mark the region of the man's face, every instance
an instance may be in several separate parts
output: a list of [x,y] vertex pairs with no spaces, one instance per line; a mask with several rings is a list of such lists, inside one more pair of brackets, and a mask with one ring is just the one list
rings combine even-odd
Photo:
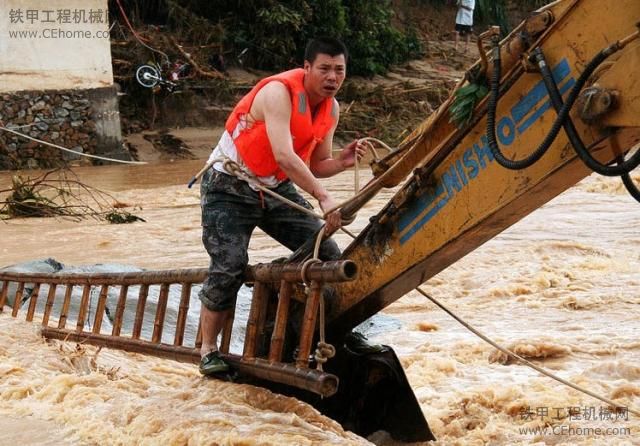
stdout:
[[318,54],[313,62],[304,61],[305,79],[305,87],[312,100],[320,100],[329,97],[335,96],[344,81],[346,73],[346,65],[345,56],[341,54],[333,57],[327,54]]

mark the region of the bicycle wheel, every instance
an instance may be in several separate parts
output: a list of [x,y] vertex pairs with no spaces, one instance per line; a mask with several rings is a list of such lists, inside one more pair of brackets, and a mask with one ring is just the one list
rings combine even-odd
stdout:
[[159,70],[155,67],[151,65],[141,65],[136,69],[135,77],[138,83],[142,86],[146,88],[151,88],[157,85],[161,80],[161,76]]

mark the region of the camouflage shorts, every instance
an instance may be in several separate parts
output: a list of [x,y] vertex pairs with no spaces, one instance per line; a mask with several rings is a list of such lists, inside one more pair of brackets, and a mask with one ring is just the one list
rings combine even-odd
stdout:
[[[204,306],[213,311],[222,311],[232,308],[235,304],[236,295],[243,282],[243,274],[248,262],[248,245],[253,230],[257,227],[294,252],[322,226],[320,221],[287,205],[271,196],[257,192],[250,188],[247,183],[233,176],[210,169],[203,177],[201,187],[201,200],[203,233],[202,241],[210,257],[209,273],[199,296]],[[312,205],[300,195],[289,180],[274,188],[275,192],[312,210]],[[321,246],[320,257],[325,260],[340,258],[340,251],[334,240],[326,240]]]

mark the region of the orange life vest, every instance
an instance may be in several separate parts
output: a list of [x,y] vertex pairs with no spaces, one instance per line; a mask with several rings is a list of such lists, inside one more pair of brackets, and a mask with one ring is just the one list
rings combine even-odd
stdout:
[[318,106],[317,112],[312,120],[311,110],[303,84],[304,74],[304,69],[293,69],[261,80],[253,89],[238,102],[226,122],[225,127],[232,138],[239,154],[247,167],[257,176],[274,176],[280,181],[287,178],[286,174],[280,169],[276,161],[268,138],[264,121],[257,121],[247,126],[245,120],[248,115],[255,96],[262,87],[272,81],[280,81],[288,87],[291,98],[291,111],[290,128],[293,139],[293,147],[296,154],[308,165],[314,149],[326,136],[336,121],[337,111],[334,107],[336,103],[333,98],[326,98]]

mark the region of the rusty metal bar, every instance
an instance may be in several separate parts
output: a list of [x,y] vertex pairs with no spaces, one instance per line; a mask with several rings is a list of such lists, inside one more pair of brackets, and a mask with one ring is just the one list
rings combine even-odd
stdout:
[[322,288],[321,284],[317,281],[312,281],[311,284],[309,296],[306,303],[301,330],[299,349],[298,356],[296,360],[296,365],[299,367],[308,367],[309,359],[315,330],[319,304]]
[[268,290],[264,282],[255,282],[251,306],[247,322],[243,355],[246,358],[254,358],[256,354],[260,329],[260,322],[262,318],[262,313],[266,311],[267,297]]
[[29,304],[26,319],[27,322],[32,322],[36,307],[40,288],[40,283],[35,283],[30,295]]
[[108,292],[109,285],[103,285],[100,292],[98,303],[94,320],[93,331],[95,333],[100,333],[102,321],[106,306],[106,303]]
[[42,323],[43,326],[47,326],[49,321],[50,315],[53,308],[57,286],[56,284],[50,284],[49,287]]
[[225,322],[225,325],[221,334],[220,352],[224,353],[228,353],[229,351],[232,332],[235,315],[235,305],[231,310]]
[[[329,397],[337,392],[338,384],[338,378],[334,375],[309,369],[300,369],[290,364],[284,364],[280,363],[272,364],[262,359],[244,359],[236,355],[227,354],[222,356],[230,365],[240,373],[258,378],[288,385],[313,392],[324,397]],[[47,327],[43,327],[41,332],[44,337],[51,339],[66,340],[72,342],[80,342],[103,347],[120,349],[167,359],[196,364],[200,362],[200,354],[198,349],[164,344],[155,344],[147,341],[124,338],[117,338],[107,335],[88,333],[76,333],[72,331]]]
[[22,296],[24,291],[25,283],[21,281],[18,285],[15,295],[12,312],[12,317],[16,317],[18,313],[20,307],[22,303]]
[[152,342],[161,342],[163,328],[167,305],[169,290],[170,285],[165,283],[161,285],[155,319],[154,323],[154,327],[152,335]]
[[85,320],[87,317],[89,303],[89,299],[91,290],[91,285],[84,285],[83,292],[80,304],[78,317],[76,325],[76,331],[79,332],[83,331]]
[[[302,274],[303,263],[269,263],[267,264],[258,264],[248,267],[245,271],[245,280],[248,282],[279,282],[283,280],[291,282],[299,282],[303,281]],[[355,279],[357,274],[357,267],[355,262],[347,260],[323,262],[310,265],[307,269],[306,274],[306,280],[316,280],[322,282],[338,282],[349,281]]]
[[6,304],[6,301],[8,293],[8,288],[9,282],[10,281],[6,280],[3,283],[3,287],[1,292],[0,293],[0,312],[3,312],[4,305]]
[[120,291],[115,314],[112,331],[112,336],[119,336],[121,331],[122,324],[124,312],[125,308],[129,285],[121,285]]
[[279,362],[282,360],[282,356],[287,324],[291,297],[293,290],[293,286],[291,282],[282,281],[279,292],[278,301],[278,305],[276,313],[274,327],[271,339],[269,355],[268,357],[270,362]]
[[132,339],[139,339],[141,332],[143,321],[145,308],[148,295],[149,288],[149,284],[142,284],[140,287],[136,312],[132,334]]
[[184,338],[184,334],[186,326],[186,321],[190,304],[191,283],[181,283],[181,295],[178,314],[176,324],[176,328],[174,341],[174,345],[179,346],[183,344]]
[[66,326],[66,322],[68,314],[72,292],[74,285],[72,284],[68,284],[65,291],[65,294],[58,324],[58,329],[64,329]]

